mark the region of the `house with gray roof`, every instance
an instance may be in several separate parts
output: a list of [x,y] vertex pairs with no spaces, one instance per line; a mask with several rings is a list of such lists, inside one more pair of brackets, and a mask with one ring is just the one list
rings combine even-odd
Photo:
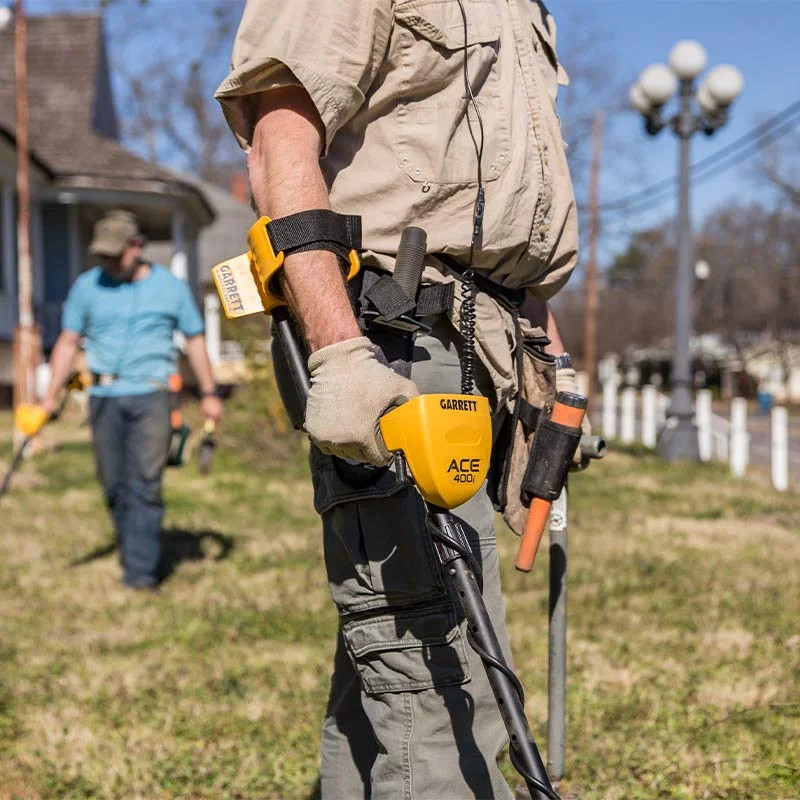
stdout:
[[[35,312],[47,351],[58,335],[62,303],[73,280],[89,265],[87,250],[93,223],[109,209],[124,207],[135,213],[155,252],[191,285],[200,302],[207,272],[215,261],[207,261],[200,255],[199,242],[202,231],[216,219],[215,204],[209,197],[213,193],[235,228],[227,233],[234,252],[245,250],[246,223],[253,218],[247,206],[216,187],[212,191],[187,176],[176,174],[131,153],[120,144],[101,18],[98,14],[64,14],[27,18],[31,172],[31,222]],[[17,317],[16,256],[16,172],[13,22],[0,32],[0,385],[10,383],[11,341]],[[226,220],[220,219],[217,236],[204,249],[214,249]]]

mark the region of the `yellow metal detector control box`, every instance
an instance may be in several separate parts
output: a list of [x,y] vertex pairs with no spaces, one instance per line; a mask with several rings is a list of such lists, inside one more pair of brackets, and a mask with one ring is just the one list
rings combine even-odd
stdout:
[[427,394],[416,397],[385,414],[380,420],[380,430],[388,451],[402,451],[420,493],[427,502],[448,509],[455,508],[468,500],[478,492],[488,473],[492,442],[491,418],[488,399],[480,396],[452,394]]

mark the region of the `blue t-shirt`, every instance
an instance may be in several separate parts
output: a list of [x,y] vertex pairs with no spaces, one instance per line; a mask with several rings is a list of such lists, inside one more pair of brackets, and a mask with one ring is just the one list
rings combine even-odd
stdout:
[[117,375],[118,379],[111,384],[92,387],[91,394],[95,396],[118,396],[147,393],[166,388],[169,375],[177,371],[177,353],[172,339],[176,329],[188,337],[204,333],[203,321],[188,285],[162,266],[154,264],[145,278],[132,282],[118,282],[99,267],[93,267],[78,278],[71,288],[63,308],[62,329],[73,331],[85,337],[85,346],[90,370],[96,373]]

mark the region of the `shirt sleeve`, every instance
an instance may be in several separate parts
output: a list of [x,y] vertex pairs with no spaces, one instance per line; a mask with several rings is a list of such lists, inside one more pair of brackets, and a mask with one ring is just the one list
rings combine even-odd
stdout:
[[82,336],[85,335],[88,322],[88,316],[89,306],[86,289],[83,280],[79,278],[72,286],[69,291],[62,310],[61,326],[62,330],[72,331]]
[[340,0],[321,2],[314,0],[248,0],[234,44],[230,73],[217,90],[215,97],[220,101],[227,120],[242,147],[247,151],[251,145],[254,123],[250,98],[253,94],[286,85],[299,84],[305,88],[320,114],[326,133],[325,151],[336,133],[364,103],[365,96],[381,65],[388,44],[392,21],[392,3],[387,0]]
[[204,333],[204,322],[188,284],[178,279],[179,291],[177,315],[177,328],[187,337],[191,337]]

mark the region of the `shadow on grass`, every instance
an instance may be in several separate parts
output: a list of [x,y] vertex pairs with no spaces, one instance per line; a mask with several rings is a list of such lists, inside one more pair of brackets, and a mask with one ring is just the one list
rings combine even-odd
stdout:
[[229,556],[235,545],[233,537],[211,530],[192,531],[174,527],[163,529],[164,547],[159,572],[161,581],[166,581],[183,561],[200,561],[208,559],[215,561],[222,561]]
[[321,782],[319,777],[316,781],[311,791],[303,800],[321,800]]
[[[198,561],[207,560],[220,561],[226,559],[235,546],[233,537],[211,530],[194,531],[173,527],[163,529],[163,550],[161,562],[159,566],[159,575],[162,582],[168,579],[183,561]],[[94,548],[84,555],[72,561],[69,566],[74,567],[82,566],[111,555],[117,550],[117,539]]]

